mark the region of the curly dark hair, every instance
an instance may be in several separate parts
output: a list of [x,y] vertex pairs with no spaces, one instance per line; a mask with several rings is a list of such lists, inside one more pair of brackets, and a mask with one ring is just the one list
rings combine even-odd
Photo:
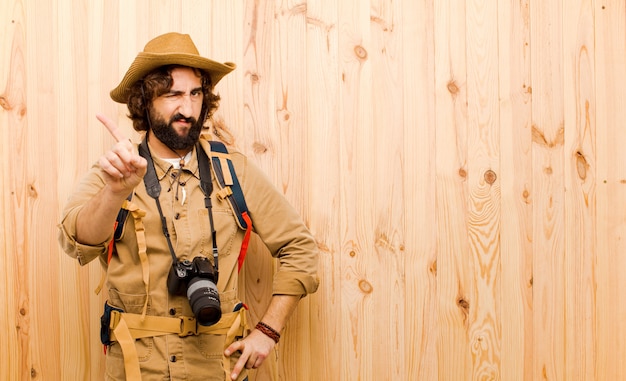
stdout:
[[[129,112],[128,116],[132,121],[134,129],[139,132],[149,130],[149,124],[147,118],[153,99],[170,91],[173,84],[171,73],[173,69],[186,66],[174,65],[166,65],[158,68],[150,72],[141,80],[134,83],[130,90],[127,105]],[[218,108],[220,98],[218,94],[213,93],[213,86],[209,75],[205,72],[199,69],[192,68],[197,74],[201,76],[201,85],[203,93],[203,102],[199,120],[203,123],[213,115],[214,111]]]

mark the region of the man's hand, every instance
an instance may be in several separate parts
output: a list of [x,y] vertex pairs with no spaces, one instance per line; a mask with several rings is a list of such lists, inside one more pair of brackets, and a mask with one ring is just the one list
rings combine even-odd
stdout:
[[[227,357],[238,351],[242,353],[231,374],[231,379],[236,380],[243,368],[254,369],[259,368],[276,344],[274,340],[255,328],[248,336],[241,340],[233,343],[225,350],[224,355]],[[273,295],[265,315],[260,319],[278,332],[282,331],[287,321],[295,309],[301,297],[300,295]]]
[[141,182],[146,172],[147,164],[146,160],[137,153],[134,146],[128,138],[126,138],[115,123],[104,115],[96,115],[97,119],[104,125],[117,142],[110,151],[106,152],[99,160],[99,164],[106,176],[107,183],[113,193],[122,193],[127,195]]
[[248,336],[241,340],[236,341],[227,348],[224,353],[227,357],[238,351],[241,352],[241,356],[234,367],[231,374],[231,379],[236,380],[244,367],[247,369],[255,369],[261,366],[261,365],[275,345],[275,341],[259,331],[255,329]]

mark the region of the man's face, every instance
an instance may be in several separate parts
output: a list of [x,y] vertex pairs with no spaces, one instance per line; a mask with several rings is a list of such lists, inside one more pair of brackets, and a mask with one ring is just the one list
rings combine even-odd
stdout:
[[174,68],[171,73],[173,81],[172,87],[169,92],[154,98],[150,112],[152,133],[167,146],[174,150],[185,150],[191,148],[198,140],[202,127],[203,121],[199,120],[202,108],[203,98],[201,83],[201,78],[192,68]]

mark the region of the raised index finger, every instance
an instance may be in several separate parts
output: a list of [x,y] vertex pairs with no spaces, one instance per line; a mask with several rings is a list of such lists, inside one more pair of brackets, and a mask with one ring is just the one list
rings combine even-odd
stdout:
[[128,140],[123,133],[119,128],[112,120],[105,116],[101,114],[97,114],[96,117],[107,129],[117,142]]

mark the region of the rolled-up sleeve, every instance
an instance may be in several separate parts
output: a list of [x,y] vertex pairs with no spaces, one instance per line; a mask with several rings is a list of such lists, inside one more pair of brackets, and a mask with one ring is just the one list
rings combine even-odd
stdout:
[[83,177],[78,186],[69,198],[63,210],[61,222],[58,225],[58,241],[63,251],[73,258],[77,259],[80,265],[85,265],[102,255],[106,254],[108,243],[113,236],[113,227],[102,227],[111,230],[108,240],[97,245],[85,245],[76,241],[76,226],[78,215],[84,204],[89,200],[96,195],[99,190],[104,186],[104,182],[99,173],[99,168],[95,166]]

